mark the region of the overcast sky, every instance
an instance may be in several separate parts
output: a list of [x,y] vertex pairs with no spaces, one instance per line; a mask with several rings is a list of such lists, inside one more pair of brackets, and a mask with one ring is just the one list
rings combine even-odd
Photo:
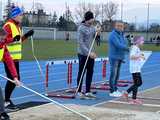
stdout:
[[[133,22],[137,21],[138,22],[142,22],[146,21],[147,15],[147,5],[148,1],[149,1],[150,5],[150,18],[151,20],[160,21],[160,14],[156,13],[160,10],[160,0],[38,0],[34,0],[36,2],[42,3],[45,9],[48,13],[53,13],[53,11],[55,11],[60,15],[62,15],[65,10],[65,3],[67,3],[70,7],[71,10],[73,14],[75,14],[74,10],[75,10],[76,5],[80,2],[86,1],[84,2],[90,2],[95,4],[106,3],[107,1],[111,1],[115,2],[119,4],[119,10],[121,5],[120,6],[121,1],[123,2],[124,9],[123,18],[124,20],[129,22]],[[23,4],[26,9],[27,10],[31,10],[32,6],[33,6],[33,0],[12,0],[13,1],[20,5],[22,5]],[[118,20],[120,17],[120,12],[119,12],[116,17]],[[3,2],[7,1],[8,0],[3,0]]]

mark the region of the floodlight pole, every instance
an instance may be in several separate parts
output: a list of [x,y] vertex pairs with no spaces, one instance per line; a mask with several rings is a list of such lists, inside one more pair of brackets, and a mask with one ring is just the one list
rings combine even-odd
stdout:
[[150,13],[150,3],[148,1],[147,8],[147,26],[146,35],[146,39],[148,42],[149,34],[148,36],[149,32],[149,25]]
[[121,0],[121,21],[123,21],[123,1]]
[[137,16],[135,16],[135,30],[137,30]]

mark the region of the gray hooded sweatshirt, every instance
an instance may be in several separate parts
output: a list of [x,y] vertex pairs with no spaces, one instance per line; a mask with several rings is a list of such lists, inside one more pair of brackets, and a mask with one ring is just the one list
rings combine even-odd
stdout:
[[[82,23],[79,27],[77,32],[77,36],[78,50],[78,54],[80,54],[86,56],[88,55],[89,51],[90,48],[92,43],[95,36],[96,31],[94,27],[92,26],[88,26],[84,23]],[[93,52],[95,51],[94,48],[93,46],[92,51]]]

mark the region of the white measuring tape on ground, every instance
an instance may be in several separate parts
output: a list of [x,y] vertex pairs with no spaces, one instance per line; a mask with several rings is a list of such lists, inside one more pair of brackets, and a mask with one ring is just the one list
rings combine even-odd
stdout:
[[32,49],[32,53],[37,65],[41,75],[43,78],[44,80],[45,78],[45,74],[44,74],[40,64],[35,54],[34,45],[33,36],[31,36],[31,43]]
[[[56,105],[69,111],[77,115],[78,115],[83,118],[87,120],[92,120],[92,119],[82,114],[81,113],[74,110],[58,102],[51,99],[50,98],[43,95],[27,87],[22,83],[20,86],[21,87],[39,96],[51,102],[51,103]],[[9,81],[13,83],[14,83],[14,81],[0,74],[0,77]]]

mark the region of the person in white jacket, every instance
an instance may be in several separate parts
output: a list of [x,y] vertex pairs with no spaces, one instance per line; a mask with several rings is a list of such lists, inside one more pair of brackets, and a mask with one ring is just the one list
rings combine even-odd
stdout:
[[124,92],[123,96],[127,98],[128,101],[128,95],[128,94],[132,92],[132,100],[129,101],[132,104],[142,104],[142,101],[138,99],[137,98],[138,89],[142,84],[141,69],[141,64],[144,59],[145,61],[145,58],[143,54],[140,49],[140,45],[141,47],[144,43],[144,37],[140,36],[136,36],[135,38],[134,36],[133,45],[131,46],[130,55],[130,71],[132,75],[134,83],[126,92]]

